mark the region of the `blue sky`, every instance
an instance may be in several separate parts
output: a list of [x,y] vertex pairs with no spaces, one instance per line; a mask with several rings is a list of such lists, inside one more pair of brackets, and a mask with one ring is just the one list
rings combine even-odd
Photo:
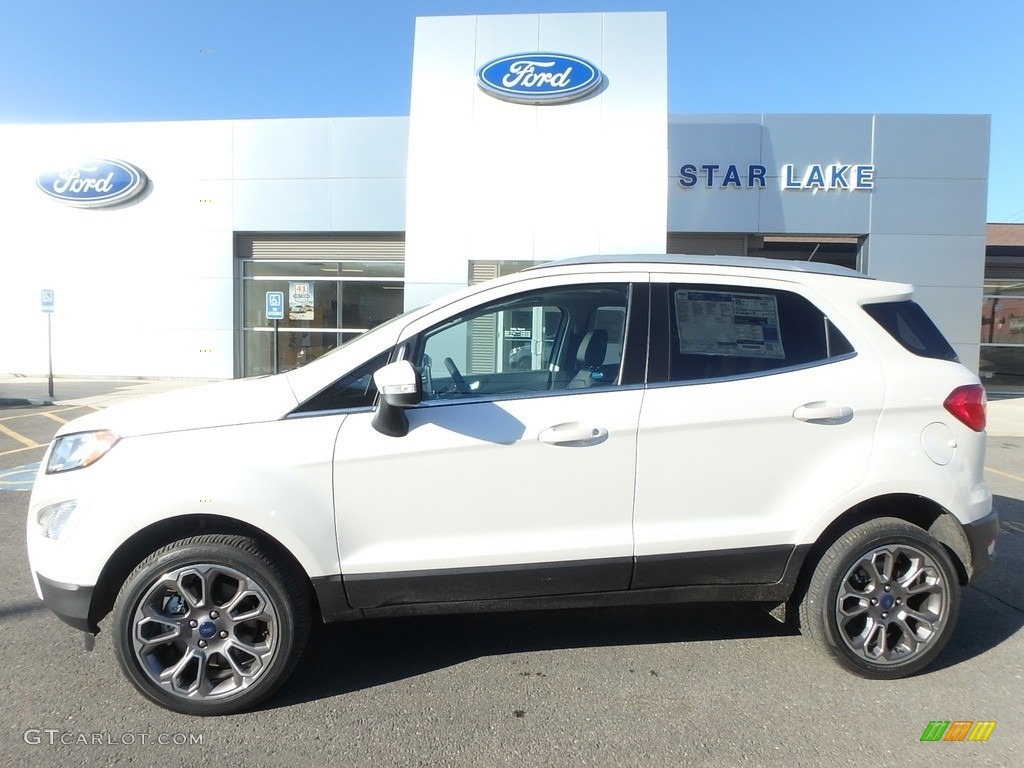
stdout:
[[1024,63],[1021,56],[1024,4],[1021,0],[859,0],[653,0],[646,2],[599,0],[290,0],[0,0],[0,123],[85,122],[409,114],[414,17],[431,15],[582,11],[665,10],[669,16],[669,112],[798,112],[981,113],[993,115],[988,220],[1024,222]]

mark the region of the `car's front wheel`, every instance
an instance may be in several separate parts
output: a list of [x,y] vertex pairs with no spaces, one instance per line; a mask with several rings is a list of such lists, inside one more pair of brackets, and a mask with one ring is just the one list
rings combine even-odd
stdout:
[[144,559],[127,578],[114,604],[114,648],[119,663],[129,680],[147,697],[166,708],[192,715],[222,715],[249,709],[273,693],[292,671],[304,648],[309,631],[310,613],[308,594],[288,568],[274,563],[254,540],[242,536],[208,535],[181,540],[167,545]]
[[838,539],[819,560],[800,606],[801,632],[825,647],[841,665],[863,677],[891,680],[916,673],[929,664],[941,651],[952,635],[959,609],[960,587],[956,570],[944,546],[920,528],[897,518],[881,518],[856,526]]

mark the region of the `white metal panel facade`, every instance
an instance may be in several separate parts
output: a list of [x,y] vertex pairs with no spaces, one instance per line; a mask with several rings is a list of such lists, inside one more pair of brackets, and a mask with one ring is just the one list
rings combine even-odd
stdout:
[[[57,307],[52,319],[55,374],[200,378],[229,378],[236,374],[236,232],[404,232],[407,119],[375,118],[173,122],[35,126],[0,125],[0,161],[7,170],[8,182],[0,186],[0,282],[4,300],[19,330],[5,341],[0,367],[8,372],[37,373],[47,370],[46,320],[39,308],[39,290],[54,289]],[[87,157],[121,158],[140,167],[148,177],[148,190],[127,205],[105,209],[72,208],[45,196],[34,184],[39,172]]]
[[[476,259],[542,260],[587,253],[664,252],[666,201],[661,186],[667,138],[666,20],[663,13],[610,13],[422,18],[418,20],[412,87],[408,176],[406,304],[412,307],[466,282],[469,261]],[[607,87],[577,102],[536,106],[499,100],[479,88],[474,73],[491,60],[527,51],[557,52],[585,58],[606,74]]]
[[[236,376],[238,317],[237,233],[338,234],[343,240],[379,232],[405,235],[405,304],[412,306],[468,282],[471,262],[538,261],[584,253],[664,252],[667,242],[725,246],[761,235],[843,236],[863,241],[862,265],[873,276],[917,283],[920,298],[969,366],[978,362],[990,118],[976,115],[667,115],[666,22],[662,12],[420,18],[416,28],[410,116],[0,126],[0,297],[14,328],[0,348],[0,371],[31,374],[46,371],[46,318],[40,310],[40,289],[55,290],[54,363],[56,374],[215,378]],[[536,106],[493,99],[476,84],[476,71],[489,60],[526,51],[559,51],[594,63],[607,79],[596,92],[577,102]],[[122,159],[142,169],[150,180],[144,194],[117,208],[85,209],[62,205],[35,187],[38,174],[87,157]],[[786,173],[801,177],[813,165],[871,165],[871,188],[786,188]],[[693,164],[696,183],[684,188],[679,169]]]

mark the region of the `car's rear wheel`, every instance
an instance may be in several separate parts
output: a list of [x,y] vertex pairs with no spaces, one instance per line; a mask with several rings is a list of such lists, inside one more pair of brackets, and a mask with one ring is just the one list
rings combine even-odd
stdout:
[[127,578],[114,604],[114,650],[127,678],[147,697],[166,708],[191,715],[221,715],[247,710],[273,693],[289,675],[303,651],[309,631],[310,613],[308,594],[289,569],[273,562],[254,540],[241,536],[207,535],[176,541],[145,558]]
[[899,519],[881,518],[859,525],[842,536],[828,549],[815,568],[800,607],[801,631],[826,649],[844,667],[866,678],[892,679],[915,674],[934,660],[948,641],[954,629],[959,607],[960,586],[955,568],[943,545],[918,527]]

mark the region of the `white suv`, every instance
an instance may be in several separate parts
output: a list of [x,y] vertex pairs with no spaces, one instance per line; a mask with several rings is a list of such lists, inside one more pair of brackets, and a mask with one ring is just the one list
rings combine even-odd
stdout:
[[[305,367],[277,376],[212,384],[113,407],[62,426],[47,452],[34,487],[27,522],[28,550],[38,595],[68,624],[92,635],[109,612],[115,652],[127,677],[145,696],[170,709],[198,715],[237,712],[272,694],[299,661],[311,623],[430,612],[722,600],[757,602],[791,619],[849,670],[872,678],[894,678],[916,673],[936,657],[953,632],[962,586],[985,570],[994,554],[997,520],[983,475],[985,392],[902,284],[877,281],[845,269],[780,261],[653,256],[585,258],[549,264],[471,288],[378,327]],[[529,365],[510,364],[510,354],[528,340],[551,348]]]

